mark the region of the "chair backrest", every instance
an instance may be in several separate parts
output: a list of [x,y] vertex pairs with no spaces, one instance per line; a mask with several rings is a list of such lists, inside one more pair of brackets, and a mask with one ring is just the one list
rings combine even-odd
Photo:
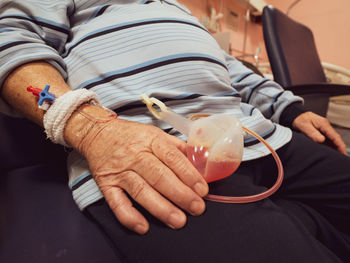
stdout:
[[262,20],[263,22],[263,31],[264,39],[271,67],[275,81],[285,87],[296,85],[322,82],[326,82],[326,77],[321,64],[317,51],[312,31],[307,27],[295,21],[277,9],[272,6],[265,6],[263,10]]

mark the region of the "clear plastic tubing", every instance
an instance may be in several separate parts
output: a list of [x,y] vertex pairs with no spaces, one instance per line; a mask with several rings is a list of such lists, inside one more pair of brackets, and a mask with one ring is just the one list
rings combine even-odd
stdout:
[[235,196],[225,196],[209,194],[204,198],[207,200],[225,203],[247,203],[259,201],[264,199],[270,196],[278,190],[282,183],[284,175],[283,166],[281,161],[279,157],[272,147],[262,138],[254,132],[243,126],[242,125],[243,130],[255,137],[267,147],[270,151],[277,165],[278,170],[278,174],[277,179],[274,185],[269,189],[261,193],[255,195],[245,196],[233,197]]

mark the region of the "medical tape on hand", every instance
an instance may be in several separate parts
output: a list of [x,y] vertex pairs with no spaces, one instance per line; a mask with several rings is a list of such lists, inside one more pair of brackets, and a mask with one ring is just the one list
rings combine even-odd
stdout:
[[96,94],[92,91],[84,89],[77,89],[79,90],[70,91],[59,97],[52,104],[46,112],[43,119],[43,123],[47,137],[53,142],[69,147],[67,143],[64,138],[64,131],[66,124],[68,120],[71,116],[74,111],[80,106],[85,103],[89,103],[95,105],[101,105]]

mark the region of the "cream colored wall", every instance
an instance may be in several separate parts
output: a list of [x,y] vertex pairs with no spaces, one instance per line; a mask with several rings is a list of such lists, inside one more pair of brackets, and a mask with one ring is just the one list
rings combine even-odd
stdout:
[[[313,32],[320,57],[322,61],[341,66],[350,69],[350,17],[348,13],[350,10],[350,0],[302,0],[290,11],[290,17],[308,26]],[[240,15],[238,31],[231,31],[232,54],[236,56],[241,55],[241,51],[250,54],[254,54],[257,47],[261,47],[260,61],[267,61],[267,57],[263,40],[262,29],[261,24],[257,24],[249,22],[247,25],[247,35],[245,49],[244,42],[245,23],[244,19],[245,9],[243,4],[243,0],[178,0],[187,6],[199,20],[203,14],[209,15],[207,5],[216,3],[219,6],[221,2],[225,11],[229,6]],[[296,0],[265,0],[266,4],[271,4],[285,13],[287,8]],[[226,31],[230,28],[223,21],[222,30]]]
[[[261,49],[260,59],[266,61],[266,56],[263,38],[262,33],[262,29],[261,24],[258,24],[250,22],[246,23],[244,17],[246,13],[246,6],[242,0],[177,0],[182,3],[189,8],[194,16],[196,16],[201,22],[201,15],[209,15],[209,5],[216,5],[217,9],[224,13],[227,17],[226,13],[229,8],[239,15],[238,18],[238,26],[236,31],[226,23],[224,17],[221,21],[222,28],[221,26],[222,31],[231,31],[231,46],[232,50],[231,54],[235,56],[241,56],[244,54],[255,54],[257,47],[260,47]],[[245,59],[253,62],[254,60],[251,56],[247,56]],[[244,37],[247,31],[246,40]]]

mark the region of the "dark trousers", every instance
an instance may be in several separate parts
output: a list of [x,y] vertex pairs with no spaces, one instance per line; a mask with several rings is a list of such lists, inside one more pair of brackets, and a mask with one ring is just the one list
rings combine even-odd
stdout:
[[[350,158],[345,156],[326,146],[317,144],[300,134],[294,132],[292,141],[277,151],[284,165],[285,179],[281,188],[271,197],[259,202],[247,204],[226,204],[207,201],[207,210],[202,216],[194,217],[189,215],[187,225],[181,230],[171,230],[135,204],[146,216],[150,223],[150,230],[145,236],[139,236],[121,226],[115,218],[103,200],[87,208],[86,213],[100,228],[109,240],[115,251],[125,262],[166,262],[183,263],[187,262],[252,263],[325,262],[350,262]],[[237,172],[226,179],[210,184],[210,192],[225,195],[242,195],[260,192],[273,184],[278,172],[272,156],[242,163]]]

